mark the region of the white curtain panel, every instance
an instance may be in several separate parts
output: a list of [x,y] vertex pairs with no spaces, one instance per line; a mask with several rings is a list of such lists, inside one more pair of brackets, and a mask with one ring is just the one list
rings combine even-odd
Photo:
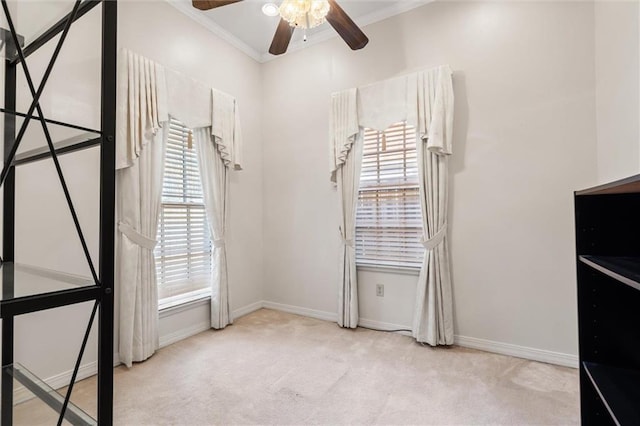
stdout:
[[166,100],[166,86],[163,67],[128,51],[122,49],[119,59],[118,90],[116,199],[118,224],[116,266],[116,288],[119,299],[119,352],[121,362],[130,367],[134,361],[142,361],[150,357],[158,347],[158,304],[154,253],[160,206],[166,135],[161,126],[168,120]]
[[449,253],[447,239],[447,217],[449,180],[448,165],[448,156],[452,154],[452,138],[454,103],[451,68],[441,67],[416,74],[417,115],[418,132],[420,138],[417,148],[421,205],[422,205],[423,241],[425,254],[417,285],[413,327],[413,336],[419,341],[433,346],[454,344],[452,294]]
[[339,302],[338,323],[341,327],[350,328],[356,328],[359,320],[355,238],[356,213],[358,198],[363,146],[363,138],[358,136],[348,154],[345,162],[337,171],[337,188],[340,199],[341,220],[340,231],[342,242],[342,255],[341,270],[342,282],[339,288]]
[[206,212],[213,243],[212,279],[211,284],[212,293],[211,302],[211,327],[215,329],[221,329],[232,323],[230,309],[227,262],[227,252],[225,242],[229,193],[229,170],[211,133],[211,128],[201,128],[194,131],[195,146],[197,151]]
[[356,106],[356,91],[353,89],[334,94],[332,98],[331,123],[332,179],[335,178],[339,197],[340,219],[340,235],[342,242],[342,250],[340,262],[340,270],[341,280],[339,288],[338,313],[338,323],[341,327],[350,328],[356,328],[358,324],[358,298],[355,243],[355,220],[358,197],[363,144],[362,134],[357,123],[357,115],[354,111]]
[[158,331],[158,299],[154,251],[159,217],[166,141],[165,132],[161,129],[150,144],[143,150],[133,166],[117,171],[117,184],[118,248],[116,262],[116,268],[119,296],[119,353],[121,362],[130,367],[133,362],[144,361],[152,355],[159,346]]

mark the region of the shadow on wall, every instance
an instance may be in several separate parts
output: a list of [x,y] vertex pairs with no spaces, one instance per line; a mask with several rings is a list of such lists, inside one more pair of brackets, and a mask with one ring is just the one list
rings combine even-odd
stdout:
[[[453,208],[453,203],[455,191],[455,175],[464,170],[468,128],[469,116],[469,109],[467,96],[466,77],[465,72],[453,71],[453,86],[455,103],[454,108],[453,153],[450,161],[449,168],[449,192],[448,219],[449,227],[448,231],[449,251],[449,257],[451,260],[451,272],[452,294],[455,295],[455,278],[454,269],[455,260],[451,255],[451,241],[452,229],[456,226],[451,219]],[[458,330],[457,316],[454,315],[454,330]],[[453,312],[457,312],[455,296],[453,297]]]

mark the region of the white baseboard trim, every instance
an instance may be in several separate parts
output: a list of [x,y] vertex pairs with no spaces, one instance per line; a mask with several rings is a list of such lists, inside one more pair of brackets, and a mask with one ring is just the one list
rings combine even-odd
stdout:
[[[411,329],[411,327],[407,326],[390,323],[384,322],[368,319],[360,318],[358,324],[360,326],[365,328],[369,328],[383,331],[404,330]],[[405,335],[411,337],[412,333],[409,331],[398,331],[397,334]]]
[[[488,340],[471,337],[455,335],[455,344],[464,347],[541,362],[574,368],[578,368],[578,359],[577,355],[568,354]],[[263,301],[263,307],[266,308],[318,319],[335,322],[337,319],[337,314],[332,312],[322,311],[305,308],[268,301]],[[358,324],[364,327],[373,328],[383,330],[407,329],[411,327],[368,319],[360,319]],[[411,332],[397,332],[400,334],[411,336]]]
[[159,341],[159,348],[163,348],[179,341],[200,333],[207,330],[211,328],[211,324],[209,320],[205,322],[201,322],[181,329],[172,333],[166,335],[160,336]]
[[[70,382],[73,373],[73,369],[68,371],[52,376],[43,380],[47,385],[56,390],[68,386]],[[76,382],[88,378],[97,374],[97,361],[92,361],[80,366],[77,375]],[[31,399],[35,397],[28,389],[21,385],[14,390],[14,403],[17,404]],[[114,356],[114,367],[120,365],[119,355],[117,352]]]
[[[478,350],[574,368],[578,368],[578,359],[577,355],[568,354],[471,337],[456,335],[454,343],[460,346]],[[337,322],[337,313],[266,301],[259,301],[233,311],[232,316],[236,319],[260,309],[265,308],[332,322]],[[210,329],[209,321],[199,323],[159,338],[161,348]],[[411,328],[406,326],[363,318],[358,321],[360,326],[382,330],[391,330]],[[53,389],[57,389],[67,386],[71,378],[72,370],[70,370],[43,380]],[[95,375],[97,371],[97,362],[93,361],[81,366],[78,372],[77,380],[81,380]],[[16,404],[32,398],[34,396],[22,386],[15,389],[14,398]],[[119,354],[115,353],[114,358],[114,366],[120,365]],[[401,334],[411,336],[410,332],[397,332]]]
[[232,312],[232,316],[234,320],[241,317],[249,314],[262,308],[263,307],[263,303],[262,301],[258,301],[241,308],[236,309]]
[[500,354],[536,361],[568,367],[574,368],[578,368],[579,363],[577,355],[568,354],[505,343],[465,336],[455,336],[455,344],[464,347]]
[[[176,331],[166,335],[160,336],[160,340],[159,344],[161,349],[169,345],[207,330],[211,328],[210,321],[204,321]],[[236,319],[255,311],[261,309],[263,304],[262,301],[258,301],[244,307],[238,308],[232,312],[232,317]],[[196,308],[202,305],[202,303],[192,304],[191,308]],[[185,308],[177,312],[171,314],[174,315],[185,310]],[[210,301],[206,300],[207,304]]]
[[313,318],[333,322],[337,321],[337,314],[333,312],[323,311],[300,307],[292,305],[283,304],[269,301],[263,301],[261,307],[289,313]]
[[[71,370],[53,376],[44,380],[52,389],[59,389],[64,387],[69,384],[73,371]],[[77,381],[93,376],[97,373],[97,361],[94,361],[81,366],[78,371]],[[30,391],[23,386],[19,386],[14,391],[14,400],[16,404],[26,401],[35,397]]]

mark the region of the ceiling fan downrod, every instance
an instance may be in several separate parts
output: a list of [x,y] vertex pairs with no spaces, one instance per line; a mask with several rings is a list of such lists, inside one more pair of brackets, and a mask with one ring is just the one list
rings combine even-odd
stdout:
[[306,42],[307,40],[307,29],[310,28],[309,12],[308,11],[305,15],[306,23],[306,28],[304,28],[303,41]]

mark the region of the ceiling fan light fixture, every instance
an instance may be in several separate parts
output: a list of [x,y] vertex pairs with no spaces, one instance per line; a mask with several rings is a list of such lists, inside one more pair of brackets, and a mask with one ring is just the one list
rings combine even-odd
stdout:
[[272,17],[278,16],[279,14],[279,10],[278,6],[274,3],[269,2],[271,3],[265,3],[262,7],[262,12],[266,15]]
[[330,6],[328,0],[284,0],[279,9],[280,16],[289,23],[292,27],[309,28],[313,28],[325,22],[326,16],[330,10]]

